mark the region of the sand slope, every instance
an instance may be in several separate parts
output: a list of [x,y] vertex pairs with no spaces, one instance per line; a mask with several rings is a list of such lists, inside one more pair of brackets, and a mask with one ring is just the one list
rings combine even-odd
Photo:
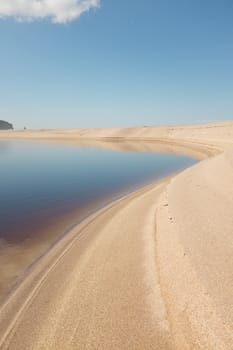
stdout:
[[[232,220],[233,198],[232,186],[233,182],[233,169],[224,154],[215,158],[210,159],[195,166],[173,179],[163,194],[157,215],[158,234],[157,247],[159,256],[161,276],[161,283],[169,312],[172,317],[172,327],[174,336],[176,340],[178,349],[184,349],[184,343],[188,349],[218,349],[227,350],[233,348],[233,260],[232,256],[233,250]],[[165,202],[169,203],[167,207],[161,206]]]
[[155,348],[162,349],[170,349],[170,335],[169,324],[160,291],[154,244],[154,230],[155,218],[154,211],[156,200],[161,192],[163,184],[143,190],[120,201],[101,213],[77,232],[65,252],[49,262],[44,272],[24,286],[11,297],[15,300],[14,312],[11,308],[11,299],[2,311],[1,340],[0,344],[2,349],[91,349],[151,349],[152,343]]

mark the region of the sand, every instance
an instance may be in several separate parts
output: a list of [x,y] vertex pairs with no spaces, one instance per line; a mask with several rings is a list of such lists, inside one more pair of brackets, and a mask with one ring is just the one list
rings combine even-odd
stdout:
[[19,287],[10,294],[0,311],[0,349],[45,349],[168,349],[233,350],[233,221],[232,217],[233,207],[233,121],[219,124],[167,127],[149,127],[121,129],[102,129],[0,132],[0,139],[18,138],[81,143],[87,146],[94,143],[98,146],[133,150],[168,151],[195,156],[202,160],[191,168],[135,192],[107,206],[84,221],[61,240],[36,264],[28,271]]

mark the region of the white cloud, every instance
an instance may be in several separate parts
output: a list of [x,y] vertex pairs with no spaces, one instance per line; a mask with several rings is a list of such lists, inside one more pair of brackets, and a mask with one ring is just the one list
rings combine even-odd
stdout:
[[57,23],[65,23],[74,20],[78,18],[85,12],[100,5],[100,0],[0,0],[0,17],[13,17],[20,21],[31,21],[35,19],[39,19],[50,18],[52,22]]

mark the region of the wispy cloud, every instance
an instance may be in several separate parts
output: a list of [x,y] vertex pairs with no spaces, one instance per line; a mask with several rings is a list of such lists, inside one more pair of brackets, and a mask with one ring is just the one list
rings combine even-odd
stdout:
[[75,20],[81,16],[85,12],[100,5],[100,0],[0,0],[0,17],[13,17],[20,21],[30,21],[38,19],[50,18],[53,23],[64,23]]

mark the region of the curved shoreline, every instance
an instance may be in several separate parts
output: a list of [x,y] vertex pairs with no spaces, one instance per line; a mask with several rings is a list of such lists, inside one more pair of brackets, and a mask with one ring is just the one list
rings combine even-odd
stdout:
[[[60,261],[72,248],[74,244],[80,243],[83,238],[88,249],[90,249],[90,243],[85,241],[98,239],[98,234],[88,229],[91,224],[95,231],[96,221],[101,220],[104,222],[106,221],[106,215],[112,217],[115,211],[121,211],[124,206],[141,197],[148,192],[150,193],[162,187],[164,183],[164,179],[161,182],[147,186],[144,188],[128,195],[110,204],[91,216],[89,217],[76,227],[53,247],[38,263],[34,265],[17,289],[12,293],[4,304],[0,311],[0,348],[4,349],[15,328],[19,319],[30,305],[30,302],[40,289],[50,274]],[[22,348],[22,344],[15,344],[16,348],[18,346]],[[65,348],[63,344],[60,348]]]
[[[1,311],[0,322],[0,348],[25,349],[92,349],[96,348],[107,349],[111,348],[116,349],[199,349],[230,350],[233,342],[231,303],[231,251],[231,218],[230,213],[233,208],[233,199],[230,189],[233,177],[231,152],[227,152],[206,160],[174,176],[129,195],[105,208],[81,225],[76,228],[41,262],[9,299]],[[207,152],[203,140],[196,143],[199,156],[201,150],[208,155],[214,155],[224,149],[222,141],[217,142],[211,147],[213,140],[206,137]],[[188,145],[188,141],[179,140],[177,144],[182,143]],[[192,153],[195,142],[190,141]],[[82,230],[83,236],[77,236]],[[221,291],[221,284],[226,286]]]

